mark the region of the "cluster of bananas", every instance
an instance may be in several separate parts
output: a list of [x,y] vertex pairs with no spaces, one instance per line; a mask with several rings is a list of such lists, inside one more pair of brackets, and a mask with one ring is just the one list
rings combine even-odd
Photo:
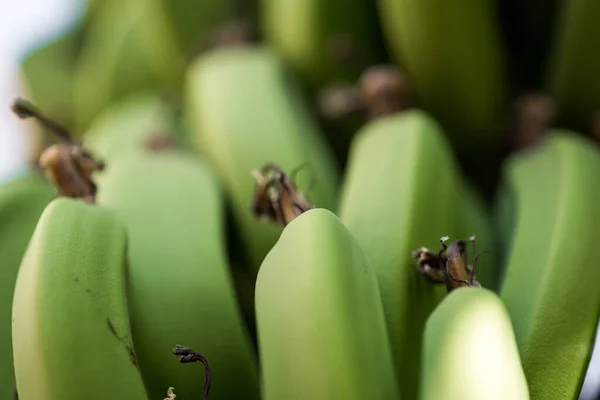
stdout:
[[[225,0],[88,0],[85,14],[67,34],[31,51],[22,63],[24,96],[13,103],[13,111],[39,139],[30,169],[0,187],[0,363],[0,397],[25,400],[124,399],[376,399],[468,400],[577,399],[592,355],[600,308],[600,275],[594,249],[600,233],[600,149],[592,137],[599,125],[600,79],[594,53],[600,4],[585,0],[512,2],[431,0],[264,0],[259,3]],[[180,364],[203,363],[203,369]]]

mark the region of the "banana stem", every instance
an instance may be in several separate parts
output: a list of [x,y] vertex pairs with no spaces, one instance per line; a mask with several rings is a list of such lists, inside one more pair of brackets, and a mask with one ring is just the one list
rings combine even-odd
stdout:
[[97,188],[91,177],[93,172],[103,170],[105,166],[103,162],[98,161],[84,149],[73,141],[70,132],[65,127],[45,116],[34,108],[31,104],[21,99],[16,99],[12,106],[12,111],[22,119],[34,118],[46,128],[51,130],[62,139],[61,143],[55,144],[44,150],[40,156],[39,163],[44,170],[47,177],[58,190],[61,196],[81,199],[89,203],[95,203]]
[[332,120],[344,118],[357,113],[365,114],[366,120],[372,120],[402,112],[409,107],[410,97],[408,83],[404,74],[398,67],[391,65],[377,65],[368,68],[363,72],[357,85],[337,85],[328,87],[319,94],[317,107],[320,115],[325,118]]
[[210,383],[211,375],[210,366],[206,358],[201,354],[185,346],[177,345],[173,350],[173,354],[180,356],[180,362],[183,363],[201,362],[204,366],[205,370],[204,389],[202,400],[207,400],[210,387]]
[[523,94],[516,102],[515,143],[516,149],[524,149],[536,145],[549,129],[554,119],[555,113],[555,109],[553,101],[549,96],[539,93]]

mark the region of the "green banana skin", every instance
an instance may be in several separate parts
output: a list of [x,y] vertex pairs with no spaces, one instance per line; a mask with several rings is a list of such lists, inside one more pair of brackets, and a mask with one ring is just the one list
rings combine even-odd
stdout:
[[502,121],[508,98],[508,91],[504,68],[505,57],[495,4],[492,0],[451,1],[445,0],[378,0],[379,9],[385,37],[393,56],[408,73],[417,99],[422,107],[433,114],[448,131],[459,150],[470,149],[482,153],[482,148],[495,149],[497,128]]
[[504,280],[500,292],[511,318],[530,392],[532,398],[550,398],[573,399],[578,397],[593,348],[600,308],[600,289],[596,283],[600,278],[600,271],[593,267],[597,263],[596,248],[600,228],[595,221],[600,220],[600,187],[596,184],[600,169],[600,153],[594,143],[569,130],[551,130],[538,146],[514,155],[506,162],[503,172],[504,185],[514,196],[512,212],[515,216],[512,229]]
[[[451,148],[439,124],[426,112],[415,109],[373,120],[359,131],[352,144],[339,209],[340,218],[356,238],[371,262],[378,278],[397,375],[403,398],[417,398],[421,333],[427,318],[445,294],[444,285],[433,285],[415,271],[415,260],[410,256],[413,250],[422,246],[439,250],[441,237],[462,238],[480,234],[472,230],[484,224],[483,211],[468,209],[479,204],[475,198],[471,198],[458,168]],[[490,258],[481,257],[476,268],[483,270],[491,268]],[[478,250],[486,249],[484,243]]]
[[248,211],[254,195],[254,185],[250,177],[251,170],[270,162],[278,164],[287,172],[306,162],[311,163],[307,169],[298,174],[296,182],[300,189],[307,188],[314,172],[318,182],[308,196],[315,206],[332,209],[336,206],[338,183],[340,173],[333,160],[332,154],[298,86],[297,80],[275,52],[263,46],[237,46],[214,50],[198,58],[190,68],[187,75],[184,108],[187,127],[197,150],[206,156],[217,172],[232,206],[233,214],[248,255],[250,270],[256,273],[265,256],[279,238],[282,228],[273,224],[265,224],[257,219]]
[[144,0],[151,7],[155,7],[160,10],[164,14],[169,25],[172,30],[179,47],[185,55],[189,55],[200,45],[202,45],[213,29],[217,28],[220,24],[224,23],[238,14],[237,10],[238,6],[235,0],[205,0],[201,1],[189,0]]
[[84,48],[78,58],[73,79],[75,127],[77,131],[85,132],[93,119],[112,103],[134,92],[144,90],[159,90],[167,92],[177,93],[181,80],[184,63],[183,53],[177,44],[172,31],[161,9],[138,0],[124,2],[116,0],[110,0],[100,6],[89,26]]
[[168,137],[174,137],[172,130],[175,120],[172,111],[162,97],[154,91],[148,90],[143,90],[128,95],[121,100],[115,102],[101,113],[92,121],[88,130],[83,137],[86,147],[92,150],[95,155],[106,162],[108,166],[122,159],[127,159],[133,154],[144,154],[148,153],[146,145],[151,138],[164,134]]
[[552,46],[552,51],[548,65],[546,84],[547,91],[553,98],[557,105],[559,113],[559,118],[574,129],[589,130],[593,115],[600,107],[598,96],[600,92],[600,79],[597,72],[600,67],[600,58],[592,56],[597,52],[597,38],[600,34],[600,27],[597,22],[600,15],[600,3],[586,0],[571,0],[559,2],[558,18]]
[[297,216],[283,231],[279,240],[266,257],[259,271],[256,286],[256,308],[264,399],[398,399],[399,395],[394,376],[393,367],[377,281],[367,258],[357,242],[336,216],[328,210],[316,208]]
[[14,364],[19,400],[81,399],[107,399],[112,398],[147,399],[140,374],[136,366],[129,326],[125,290],[126,254],[127,240],[125,228],[112,213],[98,206],[85,203],[80,200],[61,197],[53,200],[44,210],[36,227],[21,264],[16,284],[12,312],[12,329]]
[[422,376],[419,399],[424,400],[462,399],[464,400],[499,399],[529,400],[528,386],[522,367],[510,318],[502,301],[495,293],[484,288],[464,287],[449,293],[430,316],[424,329]]
[[132,333],[141,372],[150,398],[163,398],[167,387],[174,387],[181,398],[200,398],[203,390],[201,369],[179,364],[170,351],[177,344],[182,344],[199,352],[208,359],[212,373],[210,399],[259,399],[259,383],[256,357],[237,302],[233,281],[228,268],[222,193],[216,177],[211,169],[194,155],[177,150],[162,150],[142,155],[133,153],[126,159],[120,158],[97,180],[99,188],[98,203],[113,211],[126,226],[129,240],[128,296]]
[[18,271],[21,261],[39,218],[47,204],[54,198],[55,192],[47,182],[36,171],[28,170],[22,175],[16,177],[0,185],[0,261],[0,281],[3,285],[0,291],[0,361],[0,398],[10,399],[15,385],[11,331],[11,319],[13,294]]
[[[374,2],[367,0],[357,0],[349,7],[347,1],[335,0],[326,1],[314,0],[263,0],[261,10],[261,23],[266,41],[275,47],[289,65],[297,71],[310,88],[317,89],[329,83],[339,81],[353,83],[365,67],[383,61],[383,55],[376,6]],[[358,52],[356,62],[335,55],[335,51],[341,51],[346,43]],[[336,41],[344,41],[336,45]]]

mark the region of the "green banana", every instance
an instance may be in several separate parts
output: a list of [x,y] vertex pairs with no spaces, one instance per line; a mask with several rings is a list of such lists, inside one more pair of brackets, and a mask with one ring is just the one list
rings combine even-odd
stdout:
[[189,56],[198,46],[204,44],[204,42],[213,30],[238,14],[236,0],[205,0],[201,1],[189,0],[144,0],[147,7],[153,7],[159,10],[165,17],[170,27],[179,46],[185,55]]
[[459,151],[472,150],[471,157],[484,149],[494,149],[497,144],[498,125],[502,122],[509,95],[505,74],[505,55],[494,2],[490,0],[473,0],[466,2],[440,0],[378,0],[379,9],[386,40],[394,57],[408,73],[417,98],[424,109],[432,113],[448,131]]
[[[371,261],[379,281],[396,370],[403,398],[416,398],[420,359],[421,332],[427,317],[445,294],[443,287],[435,287],[416,273],[411,253],[413,249],[422,246],[437,248],[439,238],[446,234],[452,237],[478,236],[481,230],[485,242],[489,244],[489,223],[485,210],[481,209],[481,202],[468,187],[458,168],[451,148],[439,124],[426,112],[415,109],[376,118],[358,132],[352,144],[339,209],[340,218],[356,238]],[[478,267],[481,272],[495,267],[491,259],[482,257]],[[486,277],[482,285],[494,283]]]
[[399,397],[376,277],[367,258],[357,242],[335,215],[328,210],[317,208],[307,211],[295,218],[283,231],[278,241],[265,258],[258,273],[256,288],[256,310],[264,394],[264,399],[395,399]]
[[423,336],[423,362],[421,368],[421,382],[419,396],[421,400],[461,399],[465,400],[496,399],[528,400],[529,396],[527,382],[522,368],[514,334],[509,316],[502,301],[495,293],[483,288],[463,287],[449,293],[427,320]]
[[11,332],[11,319],[13,294],[18,271],[22,258],[42,211],[55,195],[50,185],[35,171],[30,170],[0,185],[0,265],[0,280],[3,284],[0,294],[0,344],[0,398],[10,398],[15,384]]
[[147,150],[146,154],[130,153],[128,157],[115,158],[105,173],[97,178],[99,188],[98,203],[113,211],[126,226],[129,240],[128,296],[132,333],[139,365],[150,398],[160,398],[168,386],[172,386],[182,398],[200,398],[203,388],[196,368],[176,367],[170,350],[177,344],[184,344],[199,351],[208,359],[212,372],[211,399],[259,399],[259,384],[255,355],[237,303],[233,281],[228,268],[221,189],[211,169],[196,157],[178,150]]
[[376,4],[368,0],[355,1],[350,8],[344,0],[323,1],[317,0],[263,0],[261,10],[261,24],[266,41],[274,46],[288,64],[297,71],[306,83],[314,90],[332,82],[354,82],[365,67],[383,61],[383,51],[378,24]]
[[172,128],[175,122],[173,115],[166,103],[156,92],[147,90],[132,93],[115,102],[98,115],[91,123],[89,128],[83,136],[84,143],[100,158],[111,164],[117,160],[129,157],[133,154],[143,154],[147,152],[147,148],[150,140],[158,136],[173,137]]
[[499,194],[498,212],[508,216],[508,209],[513,214],[505,275],[500,293],[510,315],[532,398],[550,398],[575,399],[579,394],[593,348],[595,334],[600,313],[600,287],[596,284],[600,277],[600,271],[595,268],[597,239],[600,234],[600,226],[596,223],[600,218],[600,187],[596,184],[600,169],[600,152],[594,144],[574,132],[566,130],[550,130],[537,146],[517,153],[507,160],[503,170],[503,187],[510,191],[503,202]]
[[147,399],[137,366],[130,335],[125,290],[126,254],[127,240],[125,228],[111,212],[78,199],[60,197],[54,200],[44,209],[22,261],[16,283],[12,313],[12,335],[15,373],[18,393],[21,400],[71,399],[107,399],[112,398]]
[[[248,45],[216,49],[203,55],[193,63],[188,71],[184,104],[186,124],[197,149],[206,156],[217,172],[233,208],[233,214],[250,259],[251,271],[256,272],[265,256],[280,235],[282,228],[273,224],[264,224],[257,220],[248,211],[253,197],[253,187],[248,181],[251,170],[270,162],[278,163],[284,170],[291,170],[307,161],[317,175],[318,183],[310,195],[316,206],[333,209],[336,203],[339,173],[333,161],[331,153],[316,122],[303,98],[296,79],[277,54],[265,47]],[[299,186],[306,187],[311,178],[311,173],[301,173],[298,178]]]
[[596,52],[597,43],[596,39],[600,33],[600,27],[597,22],[600,12],[600,3],[586,0],[560,1],[558,13],[558,19],[550,56],[546,84],[547,90],[556,102],[561,119],[577,129],[588,131],[594,115],[600,108],[600,102],[597,97],[600,92],[600,81],[597,72],[600,67],[600,58],[593,56]]
[[95,117],[111,103],[135,91],[151,89],[169,91],[178,91],[184,64],[182,51],[178,46],[162,11],[157,6],[148,6],[145,1],[136,0],[124,2],[116,0],[111,0],[101,5],[91,23],[84,47],[75,67],[74,86],[75,125],[78,131],[84,132]]

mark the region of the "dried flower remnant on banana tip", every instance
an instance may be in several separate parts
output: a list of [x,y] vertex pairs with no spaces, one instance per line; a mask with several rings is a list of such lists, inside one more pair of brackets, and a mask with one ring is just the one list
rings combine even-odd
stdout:
[[[267,163],[260,170],[256,169],[252,170],[251,174],[254,178],[256,182],[255,193],[251,206],[251,211],[256,218],[266,222],[274,222],[284,226],[288,224],[295,218],[307,210],[314,208],[314,206],[306,196],[299,192],[294,182],[295,175],[309,163],[304,163],[295,168],[288,177],[278,165],[274,163]],[[309,187],[308,192],[313,188],[316,182],[314,174],[313,178]]]
[[45,171],[46,176],[57,188],[61,196],[81,199],[89,203],[95,203],[97,187],[92,178],[92,174],[96,171],[102,171],[105,167],[104,163],[97,160],[79,144],[74,142],[70,133],[66,128],[43,115],[27,102],[21,99],[16,99],[12,106],[12,111],[22,119],[34,118],[44,127],[55,133],[61,141],[50,146],[41,153],[39,160],[39,164]]
[[[460,287],[470,286],[481,287],[480,283],[476,279],[476,263],[478,258],[481,253],[476,253],[475,242],[475,236],[471,236],[468,241],[462,240],[453,241],[448,247],[445,242],[450,238],[446,236],[440,239],[442,249],[437,253],[425,247],[419,248],[412,252],[412,257],[417,260],[416,269],[430,281],[437,284],[441,283],[445,284],[448,292]],[[472,254],[472,265],[468,264],[466,251],[468,242],[471,242]]]
[[211,371],[210,366],[207,359],[200,353],[189,348],[185,346],[180,345],[176,345],[172,352],[175,355],[179,356],[180,362],[181,364],[199,362],[203,364],[205,371],[204,385],[204,389],[203,393],[202,400],[206,400],[208,397],[211,381]]
[[393,65],[377,65],[365,69],[356,85],[344,84],[336,84],[326,87],[319,95],[317,102],[317,107],[319,115],[328,120],[334,120],[344,118],[354,114],[363,114],[368,121],[402,112],[410,106],[410,92],[408,82],[402,70]]

